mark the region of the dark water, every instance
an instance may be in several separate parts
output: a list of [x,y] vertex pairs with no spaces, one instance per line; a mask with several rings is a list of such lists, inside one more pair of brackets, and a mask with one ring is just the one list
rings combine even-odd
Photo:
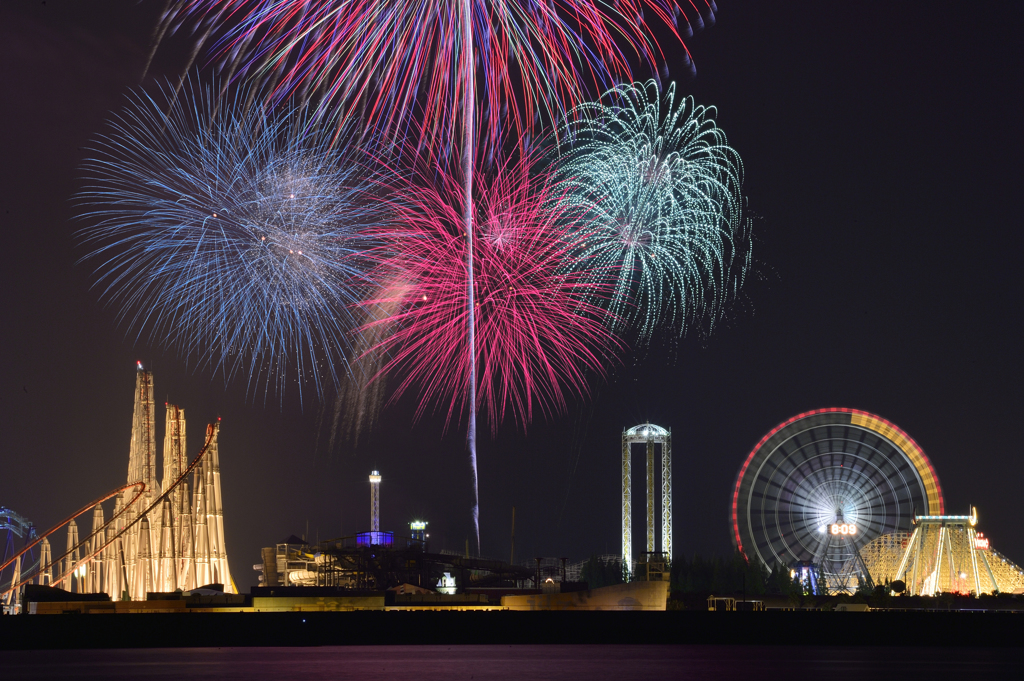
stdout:
[[0,651],[0,679],[265,679],[314,681],[320,679],[400,679],[462,681],[538,679],[604,681],[638,679],[745,679],[865,679],[869,681],[923,679],[1017,678],[1022,668],[1024,649],[819,647],[803,646],[640,646],[618,645],[584,646],[557,645],[493,646],[373,646],[301,648],[233,648],[113,650]]

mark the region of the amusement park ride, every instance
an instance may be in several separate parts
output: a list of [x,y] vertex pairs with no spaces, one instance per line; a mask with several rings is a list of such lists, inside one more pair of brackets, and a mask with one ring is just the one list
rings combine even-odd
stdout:
[[[166,405],[162,480],[156,478],[153,376],[138,363],[127,483],[90,502],[42,534],[36,534],[30,523],[5,509],[1,511],[8,542],[0,569],[0,598],[6,612],[17,612],[23,587],[31,583],[53,586],[80,593],[105,593],[122,600],[145,600],[148,593],[191,589],[221,583],[225,592],[234,593],[225,547],[218,446],[219,421],[208,425],[201,450],[191,463],[187,462],[184,411],[175,405]],[[66,527],[66,550],[54,558],[50,540]],[[78,521],[91,512],[90,532],[81,537]],[[20,550],[14,547],[15,536],[23,541]],[[103,504],[112,505],[109,518]]]
[[897,426],[875,415],[856,410],[835,408],[809,411],[784,422],[765,435],[745,460],[735,482],[730,513],[733,543],[739,551],[771,568],[790,568],[813,593],[830,595],[845,593],[903,580],[908,594],[1024,592],[1024,571],[990,547],[988,540],[975,530],[978,515],[973,507],[969,516],[946,515],[938,476],[924,451]]
[[[646,543],[645,562],[650,563],[652,559],[670,561],[672,554],[672,490],[671,431],[649,423],[645,423],[623,431],[622,438],[622,563],[630,573],[634,571],[632,544],[632,477],[631,472],[632,444],[641,444],[645,445],[646,463]],[[655,446],[660,445],[661,463],[661,552],[656,552],[656,485]]]

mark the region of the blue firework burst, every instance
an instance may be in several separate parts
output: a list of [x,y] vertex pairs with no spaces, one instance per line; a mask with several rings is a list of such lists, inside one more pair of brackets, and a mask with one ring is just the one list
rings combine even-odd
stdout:
[[87,225],[78,235],[89,250],[84,259],[94,265],[102,298],[114,306],[131,333],[174,348],[229,377],[244,373],[251,388],[283,388],[286,382],[313,383],[318,393],[345,374],[356,321],[352,315],[367,285],[362,260],[364,230],[380,220],[372,199],[372,185],[352,152],[316,131],[299,110],[269,111],[247,104],[248,92],[222,99],[215,89],[188,85],[178,94],[160,92],[170,103],[163,107],[147,94],[136,94],[95,143],[84,166],[85,186],[77,198]]

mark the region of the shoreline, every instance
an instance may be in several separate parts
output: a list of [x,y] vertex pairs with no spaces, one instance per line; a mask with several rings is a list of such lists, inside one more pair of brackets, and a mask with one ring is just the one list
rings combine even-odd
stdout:
[[1024,647],[1024,613],[940,611],[902,612],[834,613],[814,611],[748,612],[667,611],[663,612],[529,612],[363,611],[359,612],[201,613],[164,613],[80,615],[12,615],[0,617],[0,649],[64,649],[384,645],[527,644],[798,645]]

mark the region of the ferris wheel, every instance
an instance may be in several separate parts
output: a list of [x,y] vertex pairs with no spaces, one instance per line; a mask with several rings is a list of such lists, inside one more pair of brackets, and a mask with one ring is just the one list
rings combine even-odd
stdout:
[[881,535],[899,531],[909,531],[915,514],[942,515],[944,506],[938,476],[925,453],[906,433],[885,419],[860,410],[831,408],[806,412],[781,423],[764,436],[746,458],[736,478],[731,503],[730,518],[734,546],[750,559],[758,559],[771,570],[778,565],[804,570],[816,592],[848,591],[855,585],[871,584],[871,578],[859,557],[859,548]]
[[32,523],[10,509],[0,506],[0,532],[3,536],[2,540],[4,544],[3,557],[4,562],[18,550],[18,543],[27,544],[36,538],[36,530]]

